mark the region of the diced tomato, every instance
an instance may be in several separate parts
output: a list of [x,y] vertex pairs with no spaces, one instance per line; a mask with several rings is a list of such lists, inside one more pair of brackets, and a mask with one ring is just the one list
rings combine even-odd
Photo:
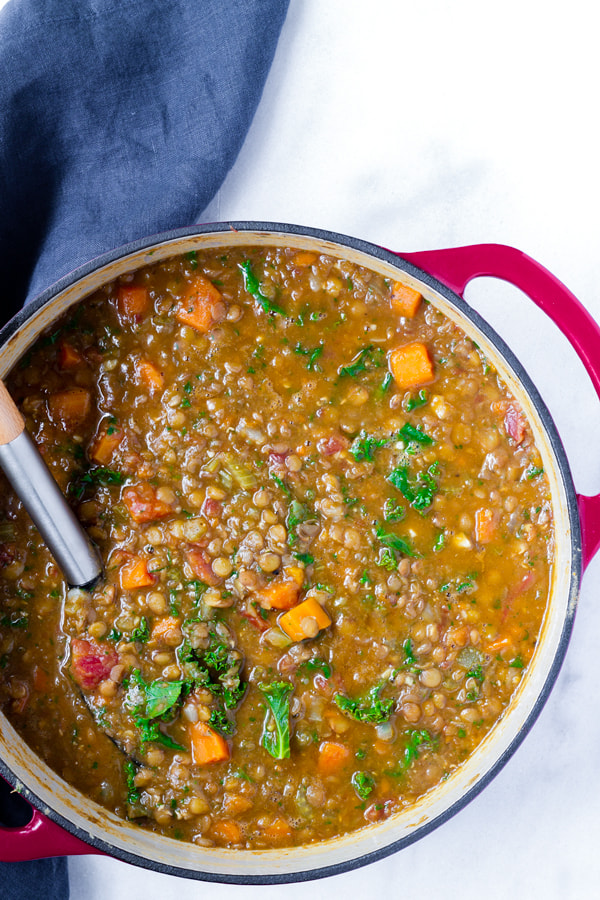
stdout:
[[504,622],[511,611],[515,600],[522,594],[535,584],[537,580],[537,574],[532,568],[524,573],[519,583],[509,591],[503,605],[501,618]]
[[118,656],[113,647],[101,645],[91,639],[80,639],[76,638],[71,640],[71,672],[76,682],[85,690],[95,690],[101,682],[108,678],[112,669],[118,663]]
[[222,502],[210,498],[206,498],[202,506],[201,510],[205,517],[210,518],[220,518],[222,511]]
[[525,434],[525,422],[519,409],[515,406],[511,404],[506,409],[504,419],[504,426],[507,433],[518,445],[523,441]]
[[185,552],[187,560],[197,578],[204,583],[210,586],[215,586],[221,583],[221,579],[213,572],[209,555],[200,547],[196,545],[191,545]]
[[248,602],[245,607],[239,608],[240,615],[248,621],[261,632],[268,630],[271,626],[267,620],[263,619],[251,602]]
[[0,544],[0,569],[13,563],[16,557],[16,548],[14,545],[6,544]]
[[138,523],[146,523],[169,516],[173,511],[171,507],[163,501],[158,499],[155,488],[149,484],[142,483],[126,489],[123,493],[123,500],[132,518]]
[[320,440],[317,446],[319,451],[326,456],[330,456],[340,452],[348,448],[350,442],[349,442],[348,438],[338,434],[333,434],[328,437]]

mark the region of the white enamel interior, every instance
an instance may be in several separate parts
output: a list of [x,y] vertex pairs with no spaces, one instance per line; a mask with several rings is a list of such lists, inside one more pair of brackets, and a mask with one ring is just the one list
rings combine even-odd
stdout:
[[467,332],[491,361],[522,406],[534,430],[552,488],[556,535],[556,560],[553,568],[551,600],[534,658],[504,716],[471,757],[449,779],[425,796],[416,806],[354,834],[314,846],[273,851],[232,851],[200,847],[164,838],[123,821],[91,802],[63,781],[32,753],[5,718],[0,715],[0,756],[19,781],[41,800],[42,808],[51,809],[83,834],[110,845],[116,855],[144,864],[166,866],[213,879],[225,878],[262,880],[271,876],[288,880],[332,866],[345,868],[362,856],[381,852],[392,843],[411,841],[442,818],[496,768],[513,743],[517,742],[549,677],[575,600],[571,595],[572,547],[566,490],[553,451],[537,411],[512,368],[478,328],[460,314],[441,294],[390,264],[347,246],[300,234],[263,232],[225,231],[169,239],[150,249],[140,250],[96,270],[57,295],[26,322],[0,353],[0,377],[4,376],[33,343],[39,333],[67,309],[106,282],[146,264],[198,248],[268,245],[290,246],[342,256],[395,280],[399,278],[417,289]]

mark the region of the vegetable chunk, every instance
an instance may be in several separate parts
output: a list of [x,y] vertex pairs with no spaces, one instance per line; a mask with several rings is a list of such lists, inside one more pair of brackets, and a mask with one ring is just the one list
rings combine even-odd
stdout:
[[331,625],[331,620],[321,605],[314,598],[310,597],[283,614],[279,619],[279,624],[282,629],[292,640],[297,641],[316,637],[317,633]]
[[391,297],[392,310],[401,316],[409,318],[413,318],[416,314],[422,302],[422,297],[421,293],[410,287],[400,282],[394,282],[392,286]]
[[220,762],[227,761],[230,757],[229,745],[225,739],[204,722],[196,722],[190,726],[190,732],[192,756],[193,760],[196,765],[205,766]]
[[173,511],[169,505],[157,497],[156,491],[151,485],[142,483],[127,489],[123,492],[123,500],[132,518],[138,523],[145,523],[157,520],[170,515]]
[[119,285],[117,292],[117,307],[120,317],[131,320],[138,320],[148,312],[150,307],[150,298],[147,290],[144,286],[133,284]]
[[350,758],[350,751],[348,747],[342,743],[330,741],[324,741],[320,744],[317,768],[320,774],[325,776],[335,774],[341,770]]
[[193,328],[202,333],[206,333],[225,316],[225,308],[222,296],[218,289],[204,276],[199,274],[195,276],[176,311],[175,315],[180,322]]
[[402,345],[390,351],[388,355],[388,361],[390,370],[398,387],[405,389],[417,387],[431,382],[434,378],[433,364],[426,346],[420,342],[415,342],[408,344]]
[[134,590],[153,585],[156,581],[156,576],[149,572],[147,566],[147,560],[141,557],[136,557],[127,562],[121,569],[120,574],[121,587],[125,590]]
[[71,642],[71,660],[70,664],[71,674],[80,687],[86,690],[95,690],[99,684],[109,676],[112,669],[118,662],[118,657],[114,648],[98,644],[95,640],[74,638]]

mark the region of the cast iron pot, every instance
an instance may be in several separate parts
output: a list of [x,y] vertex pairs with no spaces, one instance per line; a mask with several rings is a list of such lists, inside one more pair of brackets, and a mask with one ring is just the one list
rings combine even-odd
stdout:
[[496,244],[399,255],[362,241],[322,231],[286,225],[249,222],[217,224],[180,230],[131,244],[95,260],[63,279],[20,312],[0,331],[0,377],[4,377],[42,331],[71,306],[107,282],[138,267],[199,248],[272,245],[287,246],[340,256],[414,287],[464,329],[494,365],[523,408],[533,428],[551,486],[556,530],[556,561],[553,570],[550,602],[534,657],[504,715],[473,754],[448,780],[431,791],[412,808],[356,833],[312,846],[270,851],[237,851],[200,847],[156,835],[120,819],[89,800],[51,771],[25,744],[6,719],[0,715],[0,774],[32,804],[32,820],[22,828],[0,829],[0,860],[15,861],[58,855],[102,853],[164,873],[205,880],[232,883],[277,883],[307,880],[340,873],[384,857],[419,839],[460,810],[493,778],[519,746],[541,710],[558,675],[572,629],[581,575],[600,544],[600,497],[577,496],[565,454],[551,416],[520,363],[491,327],[461,299],[468,281],[478,276],[496,276],[517,286],[554,320],[576,349],[600,396],[600,328],[575,297],[543,267],[517,250]]

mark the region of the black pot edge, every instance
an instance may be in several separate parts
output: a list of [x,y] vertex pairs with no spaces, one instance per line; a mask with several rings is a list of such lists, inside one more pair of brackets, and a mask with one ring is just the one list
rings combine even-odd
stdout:
[[[420,839],[444,824],[469,803],[486,787],[508,762],[532,728],[546,702],[561,669],[572,633],[582,571],[582,541],[577,498],[566,454],[551,414],[523,366],[503,340],[486,321],[460,297],[428,273],[389,250],[362,240],[321,229],[287,224],[243,221],[215,223],[182,228],[135,241],[100,256],[67,275],[30,302],[0,330],[0,348],[36,312],[60,292],[97,269],[123,257],[163,242],[202,234],[235,231],[297,235],[326,241],[361,252],[392,265],[413,276],[445,298],[479,329],[504,358],[515,373],[535,406],[555,456],[567,499],[572,561],[569,597],[566,616],[554,659],[544,684],[524,724],[495,764],[459,800],[430,822],[415,829],[414,833],[356,858],[306,871],[259,875],[228,875],[224,873],[209,873],[168,865],[124,851],[78,827],[52,810],[28,787],[18,787],[21,794],[48,818],[76,837],[109,856],[159,873],[215,883],[249,885],[273,885],[317,880],[342,874],[386,858]],[[18,780],[0,757],[0,774],[14,787]]]

